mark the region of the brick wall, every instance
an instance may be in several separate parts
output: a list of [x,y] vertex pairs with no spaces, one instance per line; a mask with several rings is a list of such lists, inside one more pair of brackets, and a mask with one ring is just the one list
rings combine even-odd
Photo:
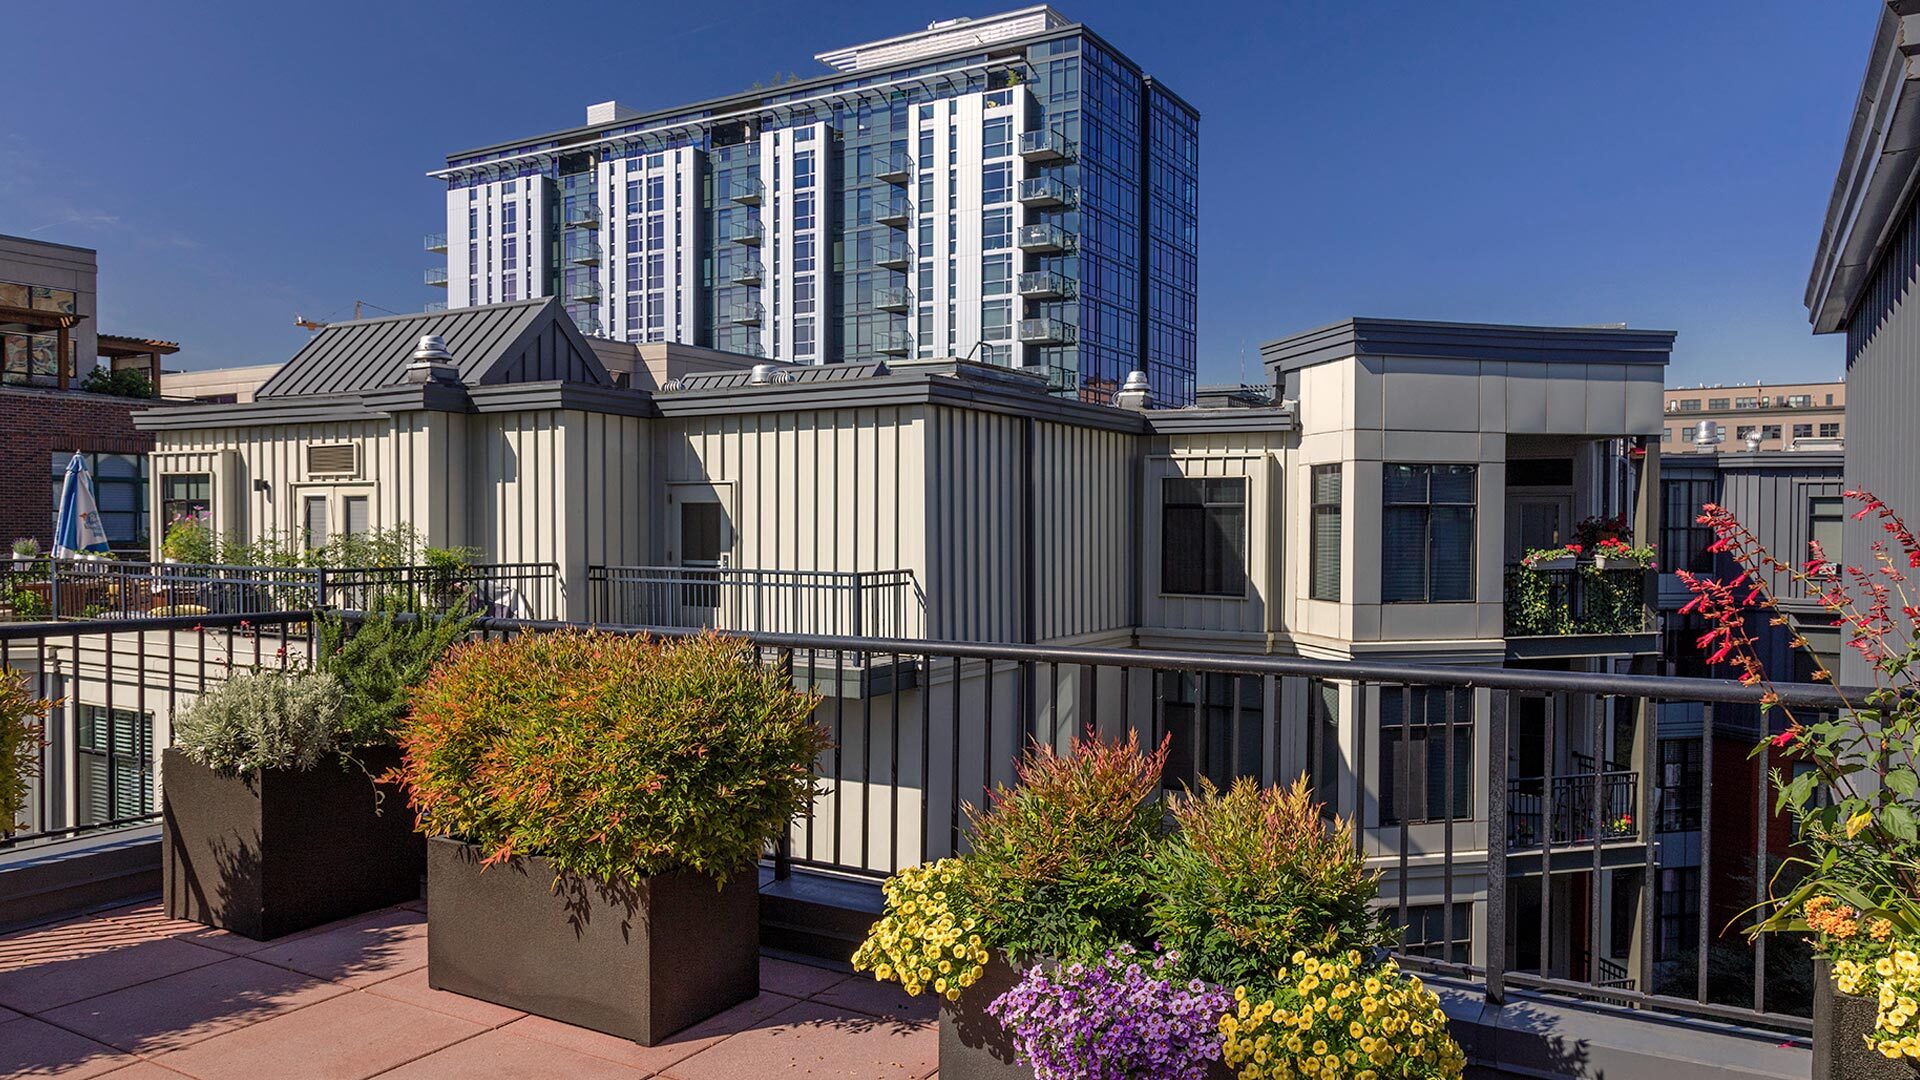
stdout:
[[134,430],[130,417],[135,409],[150,407],[150,402],[83,393],[0,386],[0,546],[18,537],[35,536],[45,549],[51,546],[53,503],[50,474],[53,453],[67,455],[76,450],[121,453],[149,453],[155,445],[152,434]]

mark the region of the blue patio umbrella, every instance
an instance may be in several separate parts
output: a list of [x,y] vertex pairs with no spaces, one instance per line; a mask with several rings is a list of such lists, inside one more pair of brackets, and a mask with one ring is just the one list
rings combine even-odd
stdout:
[[97,506],[92,483],[82,454],[76,450],[65,471],[54,538],[54,556],[61,558],[70,558],[83,553],[106,553],[111,549]]

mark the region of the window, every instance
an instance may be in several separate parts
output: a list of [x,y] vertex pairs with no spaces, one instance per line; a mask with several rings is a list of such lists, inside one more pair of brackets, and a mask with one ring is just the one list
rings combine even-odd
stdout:
[[1344,772],[1339,730],[1339,684],[1317,678],[1309,680],[1308,689],[1311,784],[1315,799],[1320,802],[1325,816],[1334,816],[1338,794],[1339,779]]
[[1007,162],[989,163],[983,167],[982,192],[982,205],[991,205],[1008,202],[1012,195],[1012,181],[1011,164]]
[[1749,396],[1735,399],[1733,404],[1735,409],[1747,410],[1760,408],[1763,399],[1756,397]]
[[1659,959],[1670,960],[1697,948],[1700,894],[1700,867],[1695,867],[1661,868],[1659,903],[1660,921]]
[[986,121],[982,126],[983,140],[983,158],[991,159],[1010,155],[1012,151],[1011,119],[1005,117]]
[[343,500],[344,509],[343,522],[345,534],[351,536],[363,536],[370,532],[370,498],[364,495],[348,495]]
[[1663,428],[1661,439],[1662,443],[1670,443],[1672,440],[1672,428]]
[[1661,769],[1657,794],[1659,812],[1658,829],[1663,832],[1698,830],[1701,826],[1701,807],[1703,764],[1702,740],[1698,738],[1660,739]]
[[1837,563],[1843,559],[1843,528],[1847,517],[1844,498],[1839,496],[1814,496],[1809,499],[1808,558],[1812,557],[1813,546],[1817,544],[1824,558]]
[[1799,394],[1795,395],[1788,395],[1786,399],[1786,406],[1793,408],[1804,408],[1811,407],[1813,403],[1812,395],[1808,394]]
[[[1457,963],[1470,963],[1471,953],[1472,903],[1459,902],[1452,905],[1452,927],[1447,927],[1447,907],[1441,904],[1409,905],[1399,952]],[[1388,906],[1387,913],[1389,920],[1398,921],[1398,906]]]
[[1678,410],[1684,412],[1696,412],[1701,410],[1701,400],[1697,398],[1691,398],[1678,400]]
[[[1380,688],[1380,734],[1382,750],[1379,763],[1380,825],[1400,825],[1402,806],[1407,809],[1409,823],[1472,818],[1473,760],[1472,696],[1462,694],[1453,705],[1452,739],[1447,738],[1449,700],[1455,692],[1434,687],[1388,687]],[[1409,703],[1414,723],[1405,723]],[[1452,754],[1452,770],[1447,770],[1449,746]]]
[[100,706],[82,705],[78,707],[77,785],[79,825],[95,825],[147,815],[154,811],[153,722],[151,715],[120,709],[108,710]]
[[1776,440],[1780,439],[1782,430],[1781,425],[1775,424],[1765,424],[1760,426],[1760,435],[1763,440]]
[[1819,437],[1824,438],[1836,438],[1840,437],[1841,427],[1840,423],[1836,422],[1822,423],[1819,426]]
[[[1158,676],[1163,731],[1170,737],[1168,758],[1162,773],[1162,787],[1173,790],[1193,786],[1201,775],[1223,788],[1240,776],[1258,776],[1261,772],[1264,680],[1258,677],[1208,673],[1161,672]],[[1239,709],[1234,708],[1237,681]]]
[[1242,597],[1247,585],[1245,562],[1247,481],[1243,478],[1198,478],[1170,477],[1163,480],[1162,557],[1162,589],[1163,593]]
[[[129,546],[144,543],[148,536],[147,461],[145,455],[84,452],[83,457],[91,477],[97,506],[110,543]],[[51,457],[52,518],[57,526],[60,495],[71,453],[55,452]]]
[[1311,477],[1310,599],[1336,601],[1341,599],[1341,551],[1342,529],[1341,507],[1343,480],[1343,466],[1339,464],[1313,466]]
[[1713,481],[1698,479],[1670,479],[1661,481],[1664,499],[1662,535],[1660,548],[1663,566],[1671,559],[1671,569],[1683,569],[1696,573],[1710,573],[1715,560],[1707,548],[1714,541],[1711,529],[1696,522],[1702,507],[1715,499]]
[[211,475],[204,473],[188,474],[163,474],[161,478],[161,516],[166,525],[188,518],[206,518],[211,516]]
[[1475,507],[1477,467],[1472,465],[1425,465],[1389,464],[1385,466],[1382,562],[1382,597],[1385,602],[1470,602],[1474,596]]
[[1697,430],[1692,427],[1687,427],[1682,429],[1682,441],[1688,443],[1692,443],[1696,441]]
[[1730,405],[1730,399],[1726,398],[1712,398],[1708,400],[1708,407],[1709,411],[1720,411],[1728,409]]
[[302,503],[302,527],[307,549],[319,549],[327,546],[329,538],[327,497],[319,495],[305,496]]
[[1814,426],[1810,423],[1797,423],[1792,425],[1792,438],[1797,439],[1809,438],[1813,436]]

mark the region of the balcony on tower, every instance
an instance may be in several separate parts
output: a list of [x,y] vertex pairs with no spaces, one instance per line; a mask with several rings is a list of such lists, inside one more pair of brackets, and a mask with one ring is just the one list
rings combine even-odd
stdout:
[[423,245],[426,251],[432,253],[445,253],[447,249],[447,234],[443,232],[425,234]]
[[763,321],[764,309],[762,304],[756,301],[749,301],[731,305],[728,315],[729,321],[735,325],[752,326],[760,325]]
[[1072,281],[1058,272],[1041,270],[1024,272],[1017,277],[1017,289],[1020,296],[1030,299],[1041,300],[1069,298],[1075,293]]
[[598,229],[601,224],[601,215],[598,207],[590,204],[576,204],[566,210],[564,216],[564,225],[569,228],[581,228]]
[[1021,225],[1017,238],[1018,247],[1023,251],[1034,253],[1057,253],[1073,250],[1073,236],[1058,226],[1048,223]]
[[877,223],[896,228],[905,228],[912,220],[912,208],[904,193],[900,193],[874,207],[874,219]]
[[731,180],[728,191],[728,196],[732,202],[742,205],[758,206],[762,203],[764,196],[764,186],[758,178],[749,177]]
[[886,268],[904,270],[911,265],[913,256],[910,246],[903,244],[876,245],[874,249],[874,265]]
[[599,244],[592,239],[592,234],[574,234],[565,245],[565,257],[568,262],[577,265],[597,265],[601,258],[602,250]]
[[759,285],[764,281],[764,264],[755,258],[736,262],[732,266],[729,276],[731,283],[739,285]]
[[911,155],[903,150],[895,150],[875,157],[875,178],[888,183],[902,185],[908,183],[913,175],[913,160]]
[[445,267],[430,267],[425,270],[424,281],[426,285],[444,288],[448,287],[448,275]]
[[601,298],[601,287],[599,282],[591,278],[584,278],[569,283],[567,290],[567,296],[569,300],[581,303],[595,303]]
[[904,330],[893,330],[879,332],[875,338],[875,351],[883,355],[896,356],[910,356],[913,349],[912,337]]
[[1059,132],[1052,130],[1039,130],[1022,133],[1019,140],[1019,154],[1026,161],[1036,163],[1052,163],[1072,160],[1074,149],[1072,142]]
[[1077,327],[1062,320],[1047,318],[1020,319],[1018,326],[1018,341],[1029,344],[1056,345],[1073,344],[1077,339]]
[[727,237],[732,242],[748,246],[758,246],[763,242],[764,230],[759,220],[755,219],[734,220],[728,227]]
[[907,288],[884,288],[873,291],[873,307],[878,310],[897,313],[909,311],[913,303],[912,293]]
[[1034,177],[1021,180],[1018,187],[1018,201],[1029,207],[1044,209],[1071,206],[1074,202],[1072,189],[1057,177]]

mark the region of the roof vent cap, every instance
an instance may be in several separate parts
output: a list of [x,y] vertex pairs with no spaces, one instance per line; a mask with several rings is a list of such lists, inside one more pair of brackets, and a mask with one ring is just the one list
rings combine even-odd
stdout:
[[419,340],[411,362],[406,371],[406,381],[410,383],[455,383],[459,381],[458,371],[441,335],[423,335]]
[[781,365],[770,363],[759,363],[752,366],[747,382],[751,385],[787,384],[794,381],[793,375]]
[[1122,387],[1114,396],[1113,403],[1119,407],[1139,411],[1149,409],[1152,403],[1151,389],[1146,374],[1138,369],[1128,373]]

